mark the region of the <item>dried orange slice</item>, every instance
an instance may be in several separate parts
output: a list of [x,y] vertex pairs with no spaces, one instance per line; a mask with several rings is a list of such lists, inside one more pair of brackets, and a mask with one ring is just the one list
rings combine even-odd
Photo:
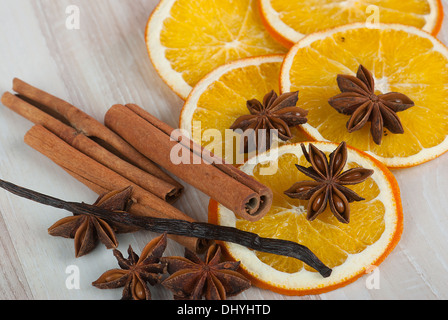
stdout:
[[[311,268],[296,259],[254,251],[245,247],[225,242],[223,246],[230,257],[241,262],[241,268],[247,277],[257,286],[287,295],[320,294],[344,286],[354,281],[380,264],[397,244],[402,234],[403,220],[399,187],[393,175],[384,165],[372,157],[348,146],[348,161],[344,170],[355,167],[362,167],[374,170],[374,174],[363,183],[349,187],[366,200],[350,204],[351,216],[349,225],[339,222],[331,212],[329,207],[313,221],[307,221],[306,216],[307,201],[290,198],[283,193],[296,182],[309,179],[295,168],[295,164],[310,167],[299,144],[290,144],[279,147],[271,154],[266,153],[249,160],[240,169],[270,187],[274,195],[273,206],[266,216],[257,222],[249,222],[238,218],[231,212],[213,200],[209,203],[209,221],[218,225],[236,227],[242,230],[253,232],[263,237],[282,239],[293,241],[309,247],[327,266],[333,269],[331,276],[325,279]],[[316,147],[328,155],[338,147],[336,143],[320,142],[312,142]]]
[[[286,92],[299,90],[301,95],[298,106],[308,110],[308,123],[302,126],[311,139],[322,141],[346,142],[350,145],[368,153],[392,168],[410,167],[426,162],[448,151],[448,72],[448,48],[431,35],[417,28],[400,25],[383,25],[369,28],[362,24],[352,24],[313,34],[304,38],[291,48],[285,59],[281,73],[281,91]],[[350,117],[339,113],[329,105],[328,99],[340,93],[336,79],[338,74],[354,75],[361,64],[373,73],[377,93],[398,92],[405,94],[415,102],[415,106],[398,114],[404,129],[404,134],[392,134],[385,129],[381,145],[375,144],[371,136],[369,123],[357,132],[349,133],[345,125]]]
[[246,57],[269,54],[286,53],[287,50],[273,39],[264,27],[258,13],[256,0],[240,0],[236,1],[226,0],[215,1],[205,0],[161,0],[149,18],[146,30],[146,43],[150,58],[156,70],[162,78],[181,98],[186,99],[193,86],[210,71],[227,62]]
[[443,19],[443,8],[441,0],[351,0],[347,1],[321,0],[304,0],[300,1],[280,0],[259,0],[261,16],[266,27],[276,40],[288,47],[290,47],[306,35],[342,25],[360,22],[397,23],[416,27],[435,35],[439,32]]
[[[255,99],[262,101],[264,96],[272,90],[279,93],[279,81],[280,69],[285,55],[269,55],[246,58],[231,62],[217,68],[204,77],[192,90],[181,111],[179,127],[184,130],[195,142],[205,147],[218,156],[223,157],[228,163],[241,164],[245,161],[238,161],[236,154],[240,152],[235,148],[239,145],[233,135],[229,134],[229,130],[236,119],[243,115],[250,114],[246,104],[248,100]],[[294,138],[286,143],[305,141],[306,137],[298,128],[291,128]],[[220,139],[215,139],[209,135],[215,131]],[[278,144],[285,144],[282,140]]]

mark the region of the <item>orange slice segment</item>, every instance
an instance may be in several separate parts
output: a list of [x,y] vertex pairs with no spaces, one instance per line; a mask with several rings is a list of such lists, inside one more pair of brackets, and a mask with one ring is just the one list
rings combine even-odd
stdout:
[[[307,201],[289,198],[282,193],[298,181],[310,179],[296,169],[295,164],[309,166],[298,143],[279,147],[270,154],[262,154],[252,159],[241,167],[242,171],[254,177],[271,188],[274,194],[273,206],[268,214],[258,222],[249,222],[238,218],[233,213],[214,201],[210,200],[209,213],[209,221],[219,225],[236,227],[265,237],[290,240],[309,247],[325,264],[333,269],[332,275],[324,279],[314,270],[296,259],[254,251],[231,243],[222,243],[229,257],[241,262],[241,268],[256,286],[284,294],[293,295],[318,294],[338,288],[354,281],[374,266],[378,266],[395,247],[401,236],[403,219],[399,187],[394,177],[384,165],[372,157],[351,147],[348,148],[348,161],[345,170],[360,166],[376,171],[366,182],[350,187],[366,200],[351,204],[351,216],[349,224],[343,224],[336,220],[329,208],[311,222],[306,219]],[[315,146],[327,154],[336,149],[338,145],[333,143],[315,142]]]
[[[311,139],[336,142],[345,141],[349,144],[372,155],[390,167],[395,168],[410,167],[426,162],[439,156],[448,150],[448,66],[448,49],[439,41],[429,34],[416,28],[399,25],[381,25],[375,28],[368,28],[363,24],[353,24],[321,32],[305,37],[294,46],[287,55],[281,71],[281,91],[286,92],[300,90],[301,96],[298,106],[309,110],[308,123],[302,126]],[[349,134],[345,126],[350,117],[339,113],[328,104],[328,99],[340,93],[336,79],[338,74],[354,74],[361,63],[373,73],[378,94],[397,91],[407,95],[415,102],[415,106],[405,111],[397,113],[404,127],[404,134],[392,134],[385,129],[382,144],[376,146],[370,135],[370,123],[360,130]]]
[[161,0],[149,19],[146,30],[146,43],[150,58],[156,70],[162,78],[181,98],[186,99],[193,86],[210,71],[227,62],[246,57],[269,54],[285,53],[286,49],[275,41],[265,29],[258,14],[256,0],[241,0],[237,1],[225,0],[216,1],[204,0],[191,1],[187,0]]
[[290,47],[305,36],[309,34],[327,29],[358,22],[379,23],[395,23],[417,27],[436,36],[441,27],[443,18],[443,8],[441,0],[350,0],[346,1],[322,0],[303,0],[299,1],[281,0],[259,0],[261,16],[266,27],[275,38],[286,46]]
[[[247,100],[256,99],[263,102],[263,96],[272,90],[279,92],[279,81],[280,69],[285,55],[270,55],[241,59],[224,65],[214,70],[201,80],[194,88],[182,108],[179,127],[184,130],[195,142],[205,147],[218,156],[223,157],[227,163],[242,164],[245,158],[239,156],[239,135],[235,135],[229,128],[239,117],[250,113],[246,105]],[[291,128],[295,138],[287,142],[278,141],[279,144],[292,143],[306,140],[305,136],[299,128]]]

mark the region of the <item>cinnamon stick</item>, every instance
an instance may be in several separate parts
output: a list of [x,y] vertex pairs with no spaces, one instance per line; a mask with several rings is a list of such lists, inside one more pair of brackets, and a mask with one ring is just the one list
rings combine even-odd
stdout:
[[[138,215],[159,218],[177,219],[194,222],[193,219],[168,203],[112,170],[103,165],[71,146],[42,126],[35,124],[26,134],[24,139],[27,144],[50,159],[95,192],[99,194],[110,191],[124,188],[128,186],[133,186],[133,199],[134,203],[131,207],[130,211]],[[202,250],[205,246],[204,241],[196,238],[177,236],[173,239],[184,246],[196,251]]]
[[[272,203],[272,191],[268,188],[240,170],[229,164],[225,164],[223,159],[210,154],[201,147],[185,136],[180,136],[176,141],[171,138],[174,129],[153,116],[138,106],[133,104],[125,105],[113,105],[105,115],[105,124],[141,153],[173,174],[216,200],[242,218],[251,221],[259,220],[266,214]],[[180,149],[183,153],[187,153],[190,161],[186,163],[174,163],[170,157],[174,148]]]
[[32,122],[43,126],[77,149],[161,198],[169,202],[176,201],[183,191],[183,186],[156,165],[133,148],[121,138],[109,129],[85,113],[68,103],[28,84],[18,79],[13,80],[13,89],[20,94],[16,96],[6,91],[2,97],[2,103],[9,108]]

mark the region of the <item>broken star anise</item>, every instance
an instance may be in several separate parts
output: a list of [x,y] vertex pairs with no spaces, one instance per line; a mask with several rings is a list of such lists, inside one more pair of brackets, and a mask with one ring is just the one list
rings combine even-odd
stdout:
[[247,101],[247,107],[250,114],[241,116],[229,127],[233,130],[241,129],[245,134],[248,130],[252,129],[244,140],[244,148],[245,152],[249,152],[262,144],[267,149],[271,147],[272,138],[270,130],[277,130],[278,137],[283,141],[290,140],[293,136],[289,128],[306,123],[308,111],[296,106],[298,99],[298,91],[283,94],[278,96],[274,90],[265,95],[262,103],[256,99]]
[[128,259],[125,259],[119,250],[114,249],[114,254],[121,269],[114,269],[107,271],[100,276],[92,285],[100,289],[112,289],[124,287],[123,291],[122,300],[151,300],[151,293],[148,284],[153,286],[161,281],[162,275],[166,270],[166,264],[159,262],[166,248],[167,242],[167,234],[162,234],[149,242],[142,251],[140,257],[134,252],[131,246],[129,246],[128,253]]
[[340,113],[351,116],[347,124],[347,128],[350,133],[360,129],[369,121],[371,122],[371,132],[373,140],[376,144],[380,145],[383,137],[383,127],[387,128],[391,133],[398,134],[405,133],[397,112],[402,111],[414,106],[414,102],[404,94],[396,92],[392,92],[384,94],[376,95],[374,79],[371,72],[360,64],[356,77],[349,75],[337,75],[337,82],[342,93],[329,99],[329,104]]
[[[115,233],[118,233],[131,231],[129,227],[114,223],[108,222],[90,215],[84,214],[66,217],[58,221],[47,230],[50,235],[74,239],[75,253],[75,257],[80,257],[89,253],[95,248],[99,239],[108,249],[116,248],[118,244]],[[126,211],[132,202],[131,197],[132,191],[132,187],[128,187],[122,190],[113,191],[100,196],[93,205],[105,209],[112,211]]]
[[239,268],[240,262],[221,262],[221,249],[219,245],[213,245],[208,249],[204,262],[196,254],[185,248],[185,257],[165,257],[161,260],[167,263],[167,271],[172,275],[161,283],[174,293],[174,298],[179,300],[202,300],[203,296],[207,300],[224,300],[229,296],[234,296],[251,287],[251,282],[235,270]]
[[312,166],[307,168],[296,164],[297,169],[304,174],[315,181],[306,180],[295,183],[291,188],[284,192],[288,197],[304,200],[309,200],[307,210],[307,220],[312,221],[326,209],[328,203],[330,204],[330,208],[337,220],[343,223],[349,223],[350,219],[350,208],[349,203],[356,201],[361,201],[365,199],[343,185],[356,185],[364,181],[374,173],[374,171],[360,167],[350,169],[342,173],[347,161],[347,150],[346,143],[342,142],[335,151],[330,154],[329,161],[324,153],[312,144],[309,144],[309,152],[307,152],[303,143],[302,146],[303,153],[306,159]]

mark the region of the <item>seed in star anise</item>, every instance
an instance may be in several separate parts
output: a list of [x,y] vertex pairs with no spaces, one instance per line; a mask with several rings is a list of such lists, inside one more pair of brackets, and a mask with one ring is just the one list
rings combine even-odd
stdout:
[[398,134],[403,134],[404,130],[401,122],[397,114],[397,112],[406,110],[414,105],[414,102],[404,94],[396,92],[392,92],[384,94],[376,95],[374,79],[372,73],[360,64],[356,77],[349,75],[337,75],[337,82],[342,93],[335,96],[329,99],[329,104],[340,113],[351,116],[347,124],[347,128],[350,133],[358,130],[365,126],[369,120],[371,123],[371,132],[373,140],[376,144],[380,145],[383,137],[383,127],[387,128],[391,133]]
[[[95,248],[99,239],[108,249],[116,248],[118,244],[115,233],[122,233],[136,230],[126,226],[115,223],[107,222],[101,219],[85,214],[80,214],[67,217],[58,221],[47,230],[50,235],[74,239],[75,253],[75,257],[80,257],[89,253]],[[128,187],[121,190],[113,191],[100,196],[93,205],[105,209],[116,212],[122,211],[126,211],[132,202],[131,197],[132,191],[132,187]]]
[[185,257],[165,257],[161,260],[167,263],[167,270],[172,275],[161,283],[174,293],[174,298],[178,300],[201,300],[204,296],[206,300],[225,300],[229,296],[234,296],[251,287],[251,282],[237,271],[241,262],[233,262],[229,261],[221,262],[221,249],[217,244],[210,246],[206,254],[205,261],[202,261],[196,254],[185,248]]
[[272,142],[272,134],[271,130],[274,130],[280,139],[284,141],[289,140],[293,138],[290,128],[306,123],[308,111],[296,106],[298,99],[298,91],[283,94],[279,96],[273,90],[264,96],[263,103],[255,99],[247,101],[247,107],[250,114],[241,116],[229,127],[233,130],[239,129],[243,131],[243,146],[245,152],[249,152],[257,148],[264,147],[269,150]]
[[100,276],[92,285],[100,289],[112,289],[124,287],[123,291],[122,300],[151,300],[151,293],[148,285],[153,286],[161,281],[162,275],[166,270],[166,264],[159,261],[166,248],[168,235],[164,234],[155,238],[146,245],[142,251],[140,257],[134,252],[131,246],[129,246],[128,253],[128,259],[125,259],[119,250],[114,249],[114,254],[121,269],[114,269],[107,271]]
[[307,220],[312,221],[326,209],[328,203],[330,204],[330,208],[337,220],[343,223],[349,223],[350,219],[350,207],[348,203],[365,200],[352,190],[343,185],[354,185],[363,182],[373,174],[373,170],[362,168],[353,168],[342,173],[347,161],[347,150],[346,143],[342,142],[330,155],[328,161],[325,153],[320,150],[312,144],[309,144],[309,152],[307,152],[303,143],[302,146],[303,153],[307,161],[311,163],[311,167],[296,166],[298,170],[314,180],[301,181],[294,184],[291,188],[284,192],[288,197],[304,200],[309,200],[307,210]]

